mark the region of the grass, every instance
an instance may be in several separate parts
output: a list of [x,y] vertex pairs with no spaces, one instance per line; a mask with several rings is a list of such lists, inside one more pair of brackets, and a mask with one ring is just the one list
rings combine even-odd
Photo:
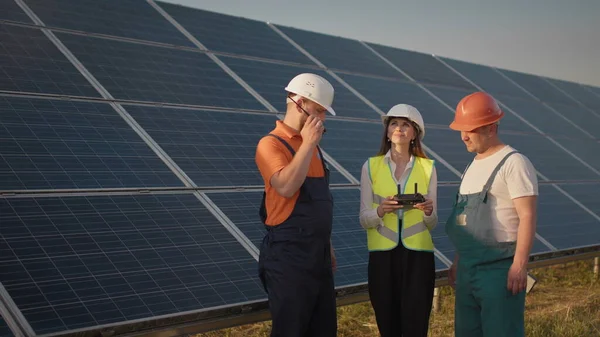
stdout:
[[[594,279],[593,268],[593,259],[538,269],[531,270],[531,274],[537,278],[538,282],[526,298],[526,337],[583,337],[600,336],[600,281]],[[362,303],[338,308],[338,337],[358,337],[379,336],[370,303]],[[453,337],[454,298],[452,289],[448,287],[441,287],[440,292],[439,311],[432,313],[430,321],[430,337]],[[196,337],[268,337],[270,330],[270,322],[262,322],[198,335]]]

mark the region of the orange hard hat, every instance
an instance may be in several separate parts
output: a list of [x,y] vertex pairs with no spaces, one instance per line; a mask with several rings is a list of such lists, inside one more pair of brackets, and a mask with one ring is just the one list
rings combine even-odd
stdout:
[[451,129],[459,131],[471,131],[479,127],[495,123],[503,117],[504,113],[500,108],[495,99],[490,95],[484,92],[476,92],[463,97],[457,106],[454,119],[450,126]]

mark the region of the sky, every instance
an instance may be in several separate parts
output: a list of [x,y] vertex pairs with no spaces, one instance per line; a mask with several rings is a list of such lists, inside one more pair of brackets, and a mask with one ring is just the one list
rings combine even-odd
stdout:
[[592,85],[600,87],[600,18],[600,0],[412,0],[306,0],[300,1],[278,0],[161,0],[187,6],[331,35],[344,37],[427,53],[490,66]]

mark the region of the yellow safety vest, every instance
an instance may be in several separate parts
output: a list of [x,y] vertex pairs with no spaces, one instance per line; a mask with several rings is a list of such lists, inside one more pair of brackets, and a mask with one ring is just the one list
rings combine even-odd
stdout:
[[[400,237],[404,246],[408,249],[419,251],[433,251],[434,247],[432,238],[428,228],[423,224],[424,212],[415,208],[403,209],[403,225]],[[372,183],[373,197],[372,208],[377,208],[382,200],[389,196],[397,194],[397,187],[389,165],[382,156],[370,157],[368,161],[369,175]],[[394,249],[398,244],[399,218],[397,213],[386,213],[383,218],[383,225],[367,229],[368,251],[384,251]],[[426,196],[435,161],[415,156],[413,166],[406,182],[402,188],[404,193],[415,193],[414,189],[415,181],[418,185],[418,192]]]

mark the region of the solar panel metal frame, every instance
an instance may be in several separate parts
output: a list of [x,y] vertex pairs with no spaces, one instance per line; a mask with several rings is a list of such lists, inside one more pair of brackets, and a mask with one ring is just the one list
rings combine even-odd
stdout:
[[[153,317],[145,319],[51,334],[47,336],[70,335],[76,336],[96,335],[103,331],[115,335],[143,332],[153,335],[193,333],[212,330],[255,321],[268,319],[267,301],[256,301],[219,308],[214,308],[169,316]],[[228,230],[235,232],[235,224],[226,221],[218,209],[203,192],[207,190],[222,190],[218,187],[208,188],[200,187],[182,177],[186,187],[178,188],[69,190],[21,191],[9,191],[0,197],[42,196],[59,194],[72,195],[79,193],[97,195],[148,193],[174,193],[172,189],[193,193],[211,211]],[[43,29],[44,34],[53,41],[77,68],[96,88],[102,96],[99,100],[112,102],[113,107],[154,150],[160,153],[160,149],[153,140],[146,136],[144,130],[129,116],[124,108],[83,68],[79,62],[50,30]],[[586,246],[532,255],[530,267],[537,267],[597,256],[600,252],[600,245]],[[277,113],[276,109],[271,106],[212,53],[204,47],[171,18],[166,18],[200,49],[209,53],[210,57],[271,112]],[[367,284],[358,284],[337,288],[338,306],[367,300]],[[376,107],[357,91],[342,80],[280,31],[271,24],[267,24],[274,30],[317,64],[318,67],[326,71],[368,105]],[[326,154],[326,159],[342,172],[351,183],[347,185],[334,186],[331,188],[357,188],[358,181],[331,157]],[[558,186],[556,182],[540,175],[542,179],[539,184],[549,184],[581,207],[600,221],[600,217],[588,209]],[[27,6],[22,0],[14,0],[40,28],[45,26]],[[422,85],[405,74],[401,68],[393,67],[451,110],[451,108]],[[2,312],[10,325],[18,321],[18,308],[13,308],[13,313]],[[436,286],[446,285],[446,270],[436,272]],[[437,154],[433,153],[434,157],[459,177],[461,173],[446,162]],[[34,333],[21,326],[15,328],[19,334],[30,336]],[[241,189],[254,190],[261,190],[263,186],[248,186]],[[0,297],[5,302],[11,298],[7,293]],[[151,0],[147,1],[160,12],[160,8]],[[222,188],[235,194],[235,188]],[[374,53],[387,63],[392,64],[380,55]],[[378,113],[383,114],[381,110],[374,108]],[[595,94],[591,89],[586,87],[585,89]],[[282,114],[277,114],[277,118],[282,118]],[[169,158],[164,161],[169,165]],[[585,165],[585,161],[578,159]]]

